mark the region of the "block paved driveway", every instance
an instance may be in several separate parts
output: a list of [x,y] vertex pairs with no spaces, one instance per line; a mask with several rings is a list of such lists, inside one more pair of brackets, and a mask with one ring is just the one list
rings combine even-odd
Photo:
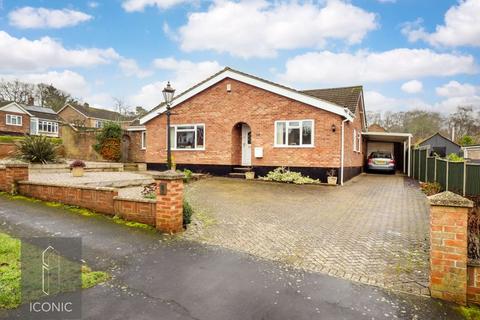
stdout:
[[373,175],[360,175],[342,187],[294,185],[224,178],[208,178],[187,185],[186,197],[197,211],[191,226],[185,235],[188,239],[241,251],[257,256],[282,262],[295,267],[360,282],[417,294],[428,294],[428,201],[413,181],[403,176]]

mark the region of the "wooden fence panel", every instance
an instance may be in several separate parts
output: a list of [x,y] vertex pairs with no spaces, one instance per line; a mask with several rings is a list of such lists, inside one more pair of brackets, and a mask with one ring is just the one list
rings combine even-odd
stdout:
[[419,174],[419,180],[423,182],[426,182],[427,180],[427,150],[425,149],[423,149],[419,151],[419,169],[420,167]]
[[435,163],[436,161],[434,157],[428,157],[427,160],[427,181],[430,182],[435,182],[435,169],[436,171]]
[[463,194],[464,169],[464,162],[449,162],[447,163],[448,167],[448,190],[461,195]]
[[480,195],[480,165],[476,164],[467,164],[466,167],[466,189],[465,191],[466,195],[472,196],[476,196]]
[[447,188],[447,162],[443,160],[439,159],[436,159],[437,164],[436,165],[437,169],[437,173],[436,174],[437,178],[436,180],[441,186],[443,191],[445,191]]

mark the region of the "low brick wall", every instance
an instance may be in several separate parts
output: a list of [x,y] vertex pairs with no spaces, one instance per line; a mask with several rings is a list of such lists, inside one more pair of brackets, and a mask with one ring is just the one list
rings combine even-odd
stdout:
[[13,157],[17,150],[17,147],[15,143],[7,142],[4,142],[0,143],[0,159]]
[[8,163],[10,164],[0,165],[0,191],[11,193],[15,193],[16,183],[22,180],[28,180],[29,176],[28,165],[26,164],[22,164]]
[[467,301],[473,303],[480,304],[480,263],[476,263],[474,264],[468,264],[467,269]]
[[65,204],[78,206],[93,210],[97,212],[113,215],[115,214],[114,205],[114,197],[118,196],[118,192],[115,188],[97,187],[73,186],[65,186],[54,184],[30,182],[28,181],[20,181],[18,184],[18,192],[23,195],[47,201],[59,202]]
[[144,223],[155,227],[156,219],[155,221],[156,213],[156,200],[144,199],[144,200],[115,197],[114,200],[114,210],[115,214],[121,217],[126,220],[134,221]]

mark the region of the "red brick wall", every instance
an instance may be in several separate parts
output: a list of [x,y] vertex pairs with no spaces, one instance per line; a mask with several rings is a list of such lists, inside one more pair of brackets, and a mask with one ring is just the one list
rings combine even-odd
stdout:
[[467,270],[467,222],[468,208],[449,206],[440,206],[432,205],[430,213],[430,289],[432,297],[456,302],[462,304],[466,304]]
[[[176,164],[201,164],[234,165],[239,164],[240,154],[239,138],[233,134],[235,124],[242,122],[247,123],[252,129],[252,165],[257,166],[336,167],[340,166],[341,117],[331,113],[269,92],[231,79],[225,79],[174,108],[175,112],[171,119],[171,124],[184,124],[205,123],[206,151],[173,151]],[[314,148],[274,148],[274,120],[301,120],[303,119],[313,119],[315,123]],[[146,124],[147,130],[147,150],[145,158],[147,163],[164,163],[166,158],[166,117],[162,115],[153,119]],[[361,127],[358,116],[354,123],[347,125],[347,131],[345,136],[346,148],[346,166],[362,166],[363,154],[353,154],[351,148],[352,134],[350,130],[354,127]],[[254,147],[264,147],[264,158],[258,159],[253,157],[253,151]],[[226,87],[227,83],[231,84],[231,92],[227,92]],[[333,134],[331,129],[333,123],[337,129]]]
[[145,153],[146,151],[141,148],[141,135],[142,131],[128,131],[127,134],[129,135],[130,139],[130,144],[128,154],[128,161],[133,162],[145,162]]
[[[30,116],[26,114],[21,113],[11,112],[0,111],[0,131],[6,132],[19,133],[25,134],[30,132]],[[6,116],[7,114],[18,115],[22,117],[22,124],[21,126],[9,125],[6,124]]]
[[156,228],[162,232],[171,233],[176,233],[183,230],[183,194],[184,186],[182,178],[174,180],[159,180],[155,179],[157,184],[164,184],[167,192],[163,196],[161,193],[161,188],[159,185],[156,191],[157,198],[156,209],[157,210],[156,217]]
[[66,186],[47,184],[42,184],[30,182],[21,182],[19,185],[19,193],[31,197],[47,201],[59,202],[61,203],[78,206],[93,210],[97,212],[113,215],[114,213],[114,203],[113,199],[119,194],[114,188],[102,188],[73,186]]
[[84,126],[89,127],[90,125],[88,118],[83,115],[74,109],[70,106],[68,106],[62,110],[58,115],[64,120],[69,123],[72,124],[76,122],[83,123]]
[[17,149],[15,143],[0,143],[0,159],[13,157]]
[[470,266],[471,265],[467,266],[467,278],[468,276],[467,285],[467,301],[473,303],[480,304],[480,265]]
[[15,188],[16,186],[16,182],[21,181],[28,180],[29,176],[29,172],[28,165],[18,164],[8,164],[0,167],[0,191],[4,191],[7,192],[12,193],[16,192]]
[[144,201],[128,199],[120,198],[116,197],[114,200],[115,214],[127,220],[129,220],[144,223],[155,227],[156,205],[156,200],[144,200]]

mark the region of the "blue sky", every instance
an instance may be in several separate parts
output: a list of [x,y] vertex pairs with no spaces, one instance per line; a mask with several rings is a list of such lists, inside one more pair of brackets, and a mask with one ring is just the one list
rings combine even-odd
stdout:
[[472,105],[480,109],[480,49],[480,0],[421,0],[381,0],[269,1],[259,0],[237,1],[163,0],[62,1],[0,1],[0,78],[50,83],[93,105],[112,109],[116,97],[133,106],[140,105],[150,108],[161,101],[161,91],[166,81],[170,79],[179,92],[227,66],[299,89],[357,85],[364,85],[367,110],[384,111],[398,111],[418,108],[449,113],[459,105]]

